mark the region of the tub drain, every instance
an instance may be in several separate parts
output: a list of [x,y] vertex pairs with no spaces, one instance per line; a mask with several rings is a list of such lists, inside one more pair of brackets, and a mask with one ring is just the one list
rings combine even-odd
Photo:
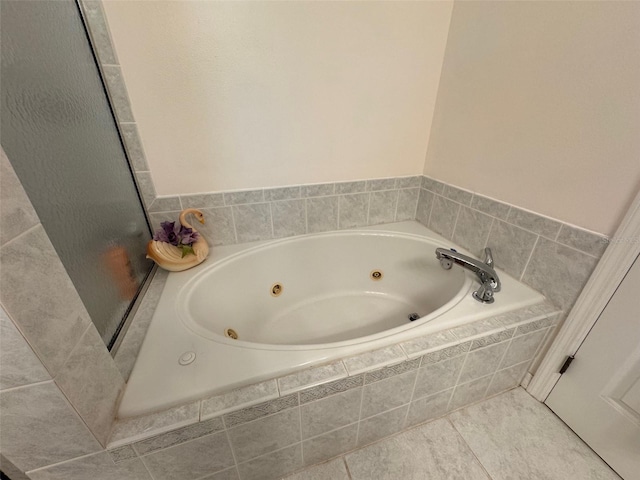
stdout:
[[279,296],[282,292],[283,291],[283,287],[281,284],[277,283],[271,286],[271,295],[275,297]]
[[379,270],[372,270],[370,274],[370,278],[375,281],[378,281],[382,279],[383,277],[383,273]]
[[238,339],[238,335],[236,331],[230,328],[226,328],[224,333],[226,337],[236,340]]
[[408,315],[408,319],[413,322],[414,321],[419,319],[420,317],[421,316],[417,313],[412,313]]

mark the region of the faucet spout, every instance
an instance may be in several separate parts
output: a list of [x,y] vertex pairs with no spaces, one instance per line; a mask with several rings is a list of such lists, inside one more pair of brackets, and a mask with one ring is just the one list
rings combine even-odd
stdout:
[[490,248],[485,248],[485,261],[483,262],[462,254],[454,250],[450,250],[443,248],[436,248],[436,256],[440,261],[443,268],[450,269],[454,263],[474,272],[477,276],[481,284],[480,288],[474,292],[473,296],[477,300],[484,303],[494,303],[493,293],[501,291],[501,283],[499,278],[493,267],[493,258]]

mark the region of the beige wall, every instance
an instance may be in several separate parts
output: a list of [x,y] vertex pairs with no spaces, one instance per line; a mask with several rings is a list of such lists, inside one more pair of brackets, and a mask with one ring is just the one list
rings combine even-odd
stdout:
[[640,185],[640,8],[639,2],[455,2],[424,173],[433,177],[604,234],[613,233]]
[[105,0],[104,7],[158,195],[420,174],[422,173],[453,1],[429,2],[235,2],[121,1]]

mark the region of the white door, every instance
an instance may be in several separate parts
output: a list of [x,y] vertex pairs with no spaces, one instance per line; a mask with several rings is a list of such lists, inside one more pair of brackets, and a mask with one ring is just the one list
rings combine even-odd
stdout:
[[545,403],[620,475],[626,480],[640,480],[640,258],[638,256],[583,343],[575,354],[575,359],[553,389]]

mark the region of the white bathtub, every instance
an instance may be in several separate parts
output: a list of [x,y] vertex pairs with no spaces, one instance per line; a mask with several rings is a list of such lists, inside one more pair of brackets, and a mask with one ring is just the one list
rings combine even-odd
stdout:
[[[502,290],[491,305],[481,304],[470,297],[477,284],[474,275],[458,267],[448,271],[441,268],[435,256],[435,247],[454,245],[415,222],[403,222],[378,227],[297,237],[277,241],[213,248],[207,262],[191,270],[170,274],[130,378],[119,409],[119,418],[145,414],[212,394],[286,374],[304,367],[391,345],[541,301],[542,296],[501,272]],[[421,318],[412,322],[407,317],[416,312]],[[194,354],[194,361],[183,366],[184,359]],[[231,328],[238,339],[226,336]]]

